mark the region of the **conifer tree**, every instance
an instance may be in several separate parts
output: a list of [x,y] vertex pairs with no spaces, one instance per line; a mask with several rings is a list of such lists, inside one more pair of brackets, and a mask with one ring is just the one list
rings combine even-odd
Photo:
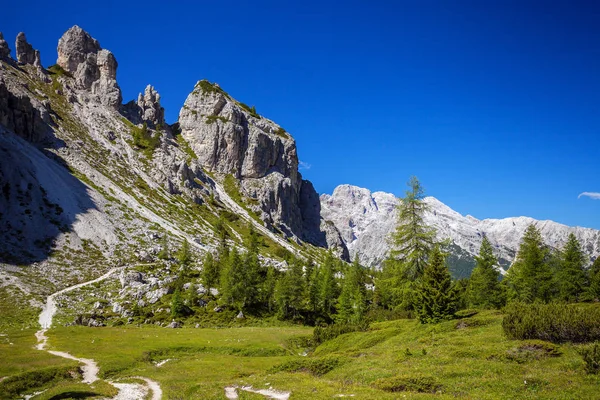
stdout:
[[495,267],[498,262],[493,253],[493,247],[485,235],[480,248],[479,255],[475,257],[476,261],[476,266],[473,270],[467,286],[467,302],[469,307],[489,309],[500,308],[504,302],[503,290],[500,284],[500,273]]
[[319,306],[319,283],[320,281],[319,276],[320,268],[310,261],[306,267],[305,273],[306,287],[306,298],[307,308],[311,313],[316,314],[318,310]]
[[246,304],[247,296],[247,286],[245,280],[244,266],[239,252],[234,248],[229,253],[229,258],[225,266],[221,271],[220,285],[221,302],[238,310],[242,310]]
[[278,280],[277,273],[278,272],[275,268],[271,267],[267,268],[265,280],[262,283],[262,288],[260,292],[260,299],[262,304],[266,305],[268,311],[271,312],[273,311],[276,305],[275,296],[275,288]]
[[248,251],[245,253],[243,262],[244,267],[246,290],[246,304],[249,305],[257,304],[260,300],[259,298],[260,294],[259,292],[261,288],[261,279],[262,267],[258,255],[259,250],[258,245],[258,237],[255,231],[251,228],[249,236],[246,244]]
[[389,291],[389,293],[381,293],[381,298],[388,299],[394,306],[409,310],[414,308],[414,291],[420,279],[427,264],[428,257],[435,242],[435,230],[425,225],[424,214],[427,209],[427,205],[424,201],[424,191],[418,179],[413,176],[408,183],[409,188],[405,197],[401,199],[397,207],[397,224],[395,232],[391,236],[392,249],[388,258],[384,263],[384,270],[382,276],[383,282],[379,283],[382,291]]
[[173,318],[183,317],[186,313],[186,309],[185,305],[181,296],[181,293],[179,288],[177,288],[174,293],[171,300],[171,313]]
[[338,299],[336,319],[337,323],[357,323],[362,320],[366,312],[366,290],[365,286],[366,280],[366,274],[357,257],[347,271],[342,281],[342,289]]
[[579,301],[585,289],[586,285],[585,264],[586,260],[585,255],[578,240],[574,234],[570,232],[567,242],[564,246],[557,275],[557,279],[559,290],[559,295],[562,300],[574,302]]
[[167,234],[165,233],[162,238],[161,241],[161,249],[157,255],[158,258],[162,260],[166,260],[170,258],[170,252],[168,242]]
[[201,275],[202,280],[205,287],[208,291],[211,288],[216,288],[219,282],[220,276],[220,271],[219,264],[213,257],[212,253],[207,252],[203,261],[203,267]]
[[188,241],[185,238],[181,246],[177,252],[175,256],[175,257],[179,263],[183,266],[189,266],[189,263],[190,265],[192,259]]
[[419,302],[416,310],[420,323],[436,323],[447,319],[451,319],[456,310],[456,305],[457,301],[450,274],[446,264],[446,255],[442,253],[438,246],[434,246],[429,261],[424,270],[422,278],[419,284],[417,295]]
[[587,290],[587,297],[592,300],[600,300],[600,256],[596,258],[588,272],[589,278],[589,286]]
[[512,298],[527,302],[532,302],[537,300],[546,302],[550,300],[551,296],[551,288],[553,279],[552,272],[548,264],[548,251],[543,242],[540,231],[532,224],[527,227],[522,239],[516,259],[513,265],[509,270],[506,277],[508,282]]
[[302,274],[302,266],[298,260],[294,259],[286,272],[277,282],[275,289],[275,295],[278,311],[278,315],[280,319],[294,318],[298,316],[302,308],[304,289],[304,282]]
[[319,302],[321,310],[325,315],[331,316],[334,314],[338,296],[338,287],[335,275],[335,263],[331,252],[328,252],[321,268],[319,287]]

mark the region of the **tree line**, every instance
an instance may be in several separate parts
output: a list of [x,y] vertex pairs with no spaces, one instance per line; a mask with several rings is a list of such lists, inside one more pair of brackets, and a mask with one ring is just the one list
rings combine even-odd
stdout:
[[[311,325],[326,323],[359,324],[367,320],[401,317],[416,317],[423,323],[433,323],[451,318],[459,309],[470,308],[497,309],[514,300],[525,302],[545,302],[556,301],[573,302],[588,301],[600,298],[600,258],[596,259],[591,268],[587,268],[588,261],[576,236],[571,233],[563,249],[553,250],[544,244],[539,230],[531,224],[525,232],[514,263],[504,278],[500,274],[494,249],[488,238],[484,236],[475,267],[469,279],[453,280],[446,261],[448,243],[437,241],[436,231],[425,223],[424,216],[427,209],[423,189],[418,179],[413,177],[408,184],[409,189],[398,204],[396,229],[390,239],[391,251],[380,269],[362,267],[357,258],[350,264],[341,261],[328,252],[320,263],[300,259],[290,254],[286,258],[286,267],[281,269],[264,265],[259,258],[260,236],[252,229],[247,237],[244,252],[228,245],[226,227],[221,223],[216,227],[219,244],[216,254],[207,253],[202,261],[202,267],[199,278],[206,289],[205,299],[201,299],[193,285],[185,297],[180,284],[173,296],[172,309],[174,316],[185,316],[185,304],[194,305],[201,300],[215,301],[221,306],[259,316],[275,315],[282,320],[291,320]],[[181,284],[190,270],[191,257],[188,245],[186,241],[175,257],[182,266]]]

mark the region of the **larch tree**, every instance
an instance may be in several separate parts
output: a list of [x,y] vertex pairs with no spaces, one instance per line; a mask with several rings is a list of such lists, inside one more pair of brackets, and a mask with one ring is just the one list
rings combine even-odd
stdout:
[[414,309],[414,291],[420,279],[427,264],[429,255],[434,246],[436,233],[434,229],[425,224],[424,215],[428,208],[424,200],[424,190],[416,177],[411,177],[405,197],[401,199],[397,207],[397,226],[390,238],[392,248],[388,258],[384,263],[384,270],[382,276],[384,282],[380,282],[384,291],[391,291],[391,293],[381,293],[382,298],[389,298],[393,307],[399,307],[405,309]]
[[600,300],[600,256],[596,258],[588,272],[589,285],[587,289],[587,297],[592,300]]

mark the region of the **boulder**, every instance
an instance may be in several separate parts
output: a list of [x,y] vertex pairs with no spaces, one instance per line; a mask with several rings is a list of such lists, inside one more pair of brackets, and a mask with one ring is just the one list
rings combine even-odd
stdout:
[[183,324],[181,322],[173,321],[165,327],[170,328],[182,328]]

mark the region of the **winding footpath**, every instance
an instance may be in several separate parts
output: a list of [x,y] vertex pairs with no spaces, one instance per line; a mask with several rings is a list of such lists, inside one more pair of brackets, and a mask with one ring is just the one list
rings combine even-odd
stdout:
[[[35,333],[38,342],[36,347],[38,350],[45,351],[53,355],[77,361],[82,363],[83,378],[82,382],[89,384],[99,380],[98,374],[99,370],[96,362],[91,359],[79,358],[65,352],[50,350],[46,350],[47,340],[46,332],[51,327],[53,318],[57,310],[56,297],[62,294],[105,280],[117,272],[122,271],[126,267],[121,267],[112,269],[105,274],[98,278],[69,287],[52,294],[48,297],[45,305],[39,317],[39,322],[41,329]],[[146,384],[108,382],[112,385],[119,389],[119,393],[111,400],[143,400],[147,398],[149,389],[152,393],[152,400],[162,400],[162,391],[158,383],[147,378],[141,377],[132,377],[141,380]]]

